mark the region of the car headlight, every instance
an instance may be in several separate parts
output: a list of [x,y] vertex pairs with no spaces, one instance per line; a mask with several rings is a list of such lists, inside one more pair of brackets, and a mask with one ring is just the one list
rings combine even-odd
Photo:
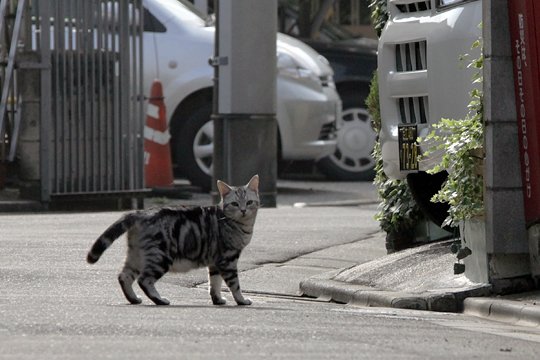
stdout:
[[437,7],[439,8],[443,8],[456,5],[460,3],[468,2],[472,0],[437,0]]
[[317,79],[317,77],[313,71],[300,65],[293,57],[288,54],[284,53],[277,53],[277,65],[278,71],[282,74],[290,76],[298,79],[302,78],[306,78]]

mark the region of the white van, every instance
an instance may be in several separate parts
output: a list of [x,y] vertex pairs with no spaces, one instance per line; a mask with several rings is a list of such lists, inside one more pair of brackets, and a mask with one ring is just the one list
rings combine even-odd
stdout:
[[416,148],[416,137],[427,135],[431,130],[431,126],[439,122],[441,118],[461,119],[467,114],[470,99],[469,92],[473,89],[472,78],[473,73],[460,58],[467,53],[474,59],[480,54],[470,49],[472,45],[481,35],[482,0],[388,0],[389,19],[380,38],[378,52],[378,68],[381,115],[381,126],[380,139],[382,150],[383,167],[387,176],[393,179],[402,179],[406,177],[416,199],[420,206],[433,207],[429,200],[445,179],[445,175],[429,176],[423,172],[441,159],[431,158],[418,162],[417,155],[423,152],[422,147]]

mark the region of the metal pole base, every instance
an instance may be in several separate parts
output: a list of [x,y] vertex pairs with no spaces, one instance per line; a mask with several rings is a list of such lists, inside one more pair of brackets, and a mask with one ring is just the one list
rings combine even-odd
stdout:
[[217,179],[224,181],[233,186],[245,185],[253,175],[258,174],[260,179],[259,192],[262,207],[275,207],[277,202],[276,180],[277,176],[277,126],[275,114],[254,115],[246,114],[219,114],[214,117],[214,176],[213,187],[214,201],[219,201],[216,184]]

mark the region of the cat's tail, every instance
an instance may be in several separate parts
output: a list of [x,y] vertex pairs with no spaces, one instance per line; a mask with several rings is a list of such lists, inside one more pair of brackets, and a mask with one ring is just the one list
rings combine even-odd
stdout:
[[135,222],[137,217],[137,213],[130,213],[123,216],[118,220],[110,226],[105,231],[95,242],[90,250],[87,255],[87,262],[91,264],[96,263],[107,248],[118,238],[123,234],[130,228],[132,227]]

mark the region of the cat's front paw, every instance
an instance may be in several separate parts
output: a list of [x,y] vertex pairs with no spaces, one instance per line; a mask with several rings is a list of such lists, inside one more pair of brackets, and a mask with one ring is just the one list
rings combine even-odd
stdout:
[[238,301],[240,300],[235,301],[237,302],[237,305],[241,306],[245,306],[253,304],[252,303],[252,302],[249,298],[245,298],[245,299]]

